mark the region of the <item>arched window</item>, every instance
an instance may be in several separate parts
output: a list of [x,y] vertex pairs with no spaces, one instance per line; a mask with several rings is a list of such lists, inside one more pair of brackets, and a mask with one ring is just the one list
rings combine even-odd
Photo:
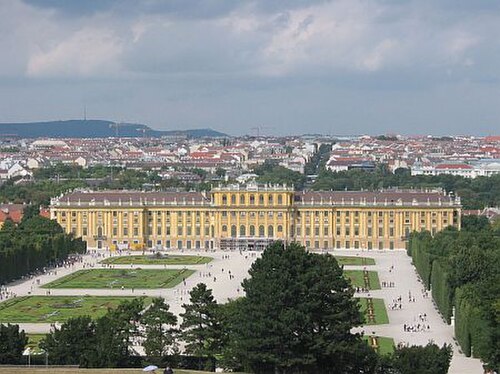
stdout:
[[250,195],[250,205],[254,205],[255,203],[255,197],[254,195]]
[[259,205],[264,205],[264,195],[260,194],[262,195],[259,195]]
[[240,236],[246,236],[246,229],[245,225],[241,225],[240,228]]
[[245,195],[241,194],[240,197],[240,205],[245,205]]
[[255,236],[255,227],[254,225],[250,225],[249,231],[249,235],[251,236]]
[[282,231],[283,233],[283,226],[282,225],[278,225],[277,230],[277,232],[281,233]]
[[269,225],[268,228],[268,237],[273,237],[274,235],[274,227],[271,225]]
[[231,237],[235,238],[237,235],[237,229],[236,225],[232,225],[231,228]]
[[234,195],[231,195],[231,204],[234,205],[236,204],[236,195],[232,194]]
[[262,225],[260,225],[259,228],[259,235],[260,237],[264,237],[265,235],[265,227]]
[[222,232],[227,232],[227,227],[228,226],[224,225],[222,227]]
[[103,229],[102,227],[98,227],[97,234],[98,237],[102,237],[103,235]]
[[273,196],[271,193],[268,197],[268,203],[269,205],[273,205]]
[[283,197],[280,193],[280,195],[278,195],[278,205],[282,205],[283,203]]
[[227,205],[227,195],[222,195],[222,205]]

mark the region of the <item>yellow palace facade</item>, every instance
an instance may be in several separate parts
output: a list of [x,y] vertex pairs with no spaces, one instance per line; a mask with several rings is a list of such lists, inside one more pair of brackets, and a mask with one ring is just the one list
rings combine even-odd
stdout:
[[373,192],[363,191],[342,191],[298,192],[285,185],[236,185],[216,188],[207,193],[195,192],[75,191],[51,200],[51,218],[56,220],[66,231],[86,241],[88,248],[156,249],[195,249],[260,250],[273,240],[295,241],[313,249],[389,249],[404,248],[406,238],[410,232],[426,230],[436,233],[448,226],[460,227],[461,204],[459,198],[446,195],[439,191],[387,190]]

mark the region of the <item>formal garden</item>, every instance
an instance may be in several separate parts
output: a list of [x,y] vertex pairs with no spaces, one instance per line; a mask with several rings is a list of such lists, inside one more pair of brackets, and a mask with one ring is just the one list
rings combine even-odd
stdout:
[[365,257],[351,256],[334,256],[340,266],[366,266],[375,265],[375,260],[372,258]]
[[151,255],[143,255],[121,256],[107,258],[100,262],[102,263],[120,265],[120,264],[127,265],[195,265],[205,264],[211,262],[214,258],[206,256],[186,255],[179,255],[163,254],[158,252]]
[[395,348],[394,338],[385,337],[381,337],[372,335],[365,335],[363,338],[375,351],[381,355],[385,355],[393,353]]
[[108,288],[113,289],[128,288],[145,289],[168,288],[174,287],[193,274],[194,270],[182,269],[138,269],[93,269],[81,270],[56,280],[45,285],[43,287],[49,289],[59,289],[63,288],[70,289],[93,289]]
[[366,325],[388,324],[389,322],[387,311],[385,305],[384,299],[374,298],[369,297],[367,298],[359,298],[359,302],[360,308],[364,316]]
[[353,287],[358,288],[363,288],[367,290],[377,290],[381,289],[378,274],[376,271],[356,270],[344,270],[344,276],[350,280]]
[[[27,296],[16,298],[0,303],[0,323],[46,323],[63,322],[69,319],[87,315],[97,318],[106,314],[110,308],[115,308],[121,303],[125,301],[134,299],[134,297],[91,296]],[[145,298],[145,304],[149,304],[150,298]]]

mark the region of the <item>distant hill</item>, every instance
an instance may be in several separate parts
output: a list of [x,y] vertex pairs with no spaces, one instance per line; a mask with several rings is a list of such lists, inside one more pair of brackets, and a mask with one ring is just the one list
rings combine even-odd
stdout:
[[138,137],[147,136],[151,137],[174,136],[186,136],[190,138],[215,137],[226,137],[229,135],[210,129],[174,130],[164,131],[151,129],[149,126],[142,124],[135,124],[121,123],[118,125],[112,121],[102,120],[66,120],[64,121],[30,122],[31,123],[0,123],[0,136],[17,136],[23,138],[52,137],[53,138],[94,138],[113,137],[117,135],[121,137]]

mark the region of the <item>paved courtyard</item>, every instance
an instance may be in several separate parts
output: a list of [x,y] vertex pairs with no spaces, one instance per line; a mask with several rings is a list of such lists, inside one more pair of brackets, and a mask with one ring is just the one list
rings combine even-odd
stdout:
[[[404,251],[382,251],[336,250],[328,252],[339,255],[360,256],[372,257],[376,260],[376,265],[366,266],[367,270],[377,271],[381,283],[394,283],[394,287],[385,287],[365,293],[356,294],[355,296],[381,298],[385,300],[390,323],[385,325],[373,325],[360,328],[367,334],[372,334],[394,338],[395,343],[426,345],[430,340],[438,344],[451,343],[455,349],[450,370],[450,374],[468,374],[483,373],[480,360],[467,358],[458,352],[458,348],[453,339],[453,327],[448,325],[443,321],[434,307],[430,296],[424,297],[423,288],[409,258]],[[41,286],[83,268],[104,268],[98,261],[111,255],[102,251],[99,256],[90,254],[85,255],[82,262],[68,268],[58,268],[56,272],[7,286],[17,296],[31,295],[46,295],[49,291],[51,295],[142,296],[163,296],[170,305],[173,312],[177,314],[183,312],[182,304],[189,301],[189,292],[197,283],[204,282],[211,289],[219,303],[242,295],[241,282],[246,276],[251,263],[260,255],[255,252],[203,252],[199,255],[207,255],[215,258],[211,263],[198,265],[139,265],[144,269],[180,269],[187,268],[195,270],[194,274],[175,287],[168,289],[46,289]],[[27,323],[19,325],[29,333],[47,333],[50,329],[50,324],[40,324]],[[425,331],[413,332],[404,332],[404,324],[413,330],[419,326],[425,325]],[[401,309],[392,310],[390,306],[401,297]],[[109,265],[115,269],[129,269],[135,265]],[[345,269],[364,270],[364,266],[345,266]],[[195,255],[194,251],[185,251],[185,254]]]

